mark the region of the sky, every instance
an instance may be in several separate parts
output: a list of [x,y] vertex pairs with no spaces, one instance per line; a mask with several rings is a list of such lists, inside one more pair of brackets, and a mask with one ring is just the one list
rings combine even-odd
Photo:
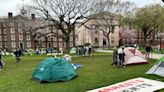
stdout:
[[[0,16],[7,16],[8,14],[8,12],[12,12],[13,14],[14,15],[19,14],[19,10],[22,6],[22,0],[0,0]],[[138,7],[143,7],[145,5],[155,3],[159,3],[163,5],[164,5],[164,3],[162,3],[162,0],[121,0],[124,1],[128,1],[135,2]],[[26,4],[30,2],[30,0],[24,0],[25,5]]]

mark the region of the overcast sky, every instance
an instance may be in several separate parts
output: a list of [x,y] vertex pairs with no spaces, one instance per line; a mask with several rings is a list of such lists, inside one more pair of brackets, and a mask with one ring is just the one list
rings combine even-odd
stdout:
[[[19,13],[19,9],[20,9],[22,4],[22,0],[0,0],[0,16],[7,16],[8,12],[12,12],[14,16],[15,15]],[[164,5],[162,2],[162,0],[121,0],[124,1],[130,1],[135,2],[138,7],[143,7],[145,5],[153,3],[162,3],[160,4]],[[24,0],[25,4],[28,3],[29,3],[30,0]]]

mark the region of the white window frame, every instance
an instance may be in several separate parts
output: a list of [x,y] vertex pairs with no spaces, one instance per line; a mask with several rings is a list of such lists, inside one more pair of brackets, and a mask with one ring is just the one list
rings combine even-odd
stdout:
[[53,37],[53,41],[57,41],[57,37]]
[[7,41],[7,36],[5,34],[4,39],[4,41]]
[[16,42],[12,42],[11,45],[12,43],[12,48],[15,48],[16,46]]
[[27,47],[30,48],[31,48],[31,42],[27,42]]
[[46,46],[45,42],[42,42],[42,47],[46,47]]
[[15,35],[11,35],[11,40],[14,41],[15,39]]
[[59,38],[59,41],[63,41],[63,39],[61,38]]
[[23,33],[22,28],[18,28],[18,31],[21,35]]
[[10,22],[10,26],[14,26],[14,22]]
[[7,29],[6,28],[2,29],[4,30],[4,34],[7,34]]
[[9,47],[8,46],[6,41],[4,44],[5,44],[5,48]]
[[57,47],[57,43],[55,41],[53,44],[53,47]]
[[48,41],[51,41],[51,37],[48,37]]
[[18,22],[18,26],[21,27],[22,26],[22,22]]
[[26,38],[29,42],[31,40],[31,36],[29,35],[27,35]]
[[60,42],[59,45],[59,47],[63,47],[63,43]]
[[15,28],[10,28],[10,32],[13,33],[15,33]]
[[23,35],[19,35],[19,40],[22,41],[23,39]]

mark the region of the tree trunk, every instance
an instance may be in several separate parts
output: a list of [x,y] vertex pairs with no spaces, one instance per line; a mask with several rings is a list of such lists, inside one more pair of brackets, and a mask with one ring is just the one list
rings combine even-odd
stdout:
[[73,30],[73,47],[76,47],[76,44],[75,39],[76,41],[75,32],[75,27]]
[[70,45],[69,36],[66,36],[64,40],[66,44],[66,50],[70,50]]
[[144,44],[146,47],[147,43],[147,36],[144,35]]
[[110,39],[111,38],[107,37],[108,43],[108,47],[110,50]]

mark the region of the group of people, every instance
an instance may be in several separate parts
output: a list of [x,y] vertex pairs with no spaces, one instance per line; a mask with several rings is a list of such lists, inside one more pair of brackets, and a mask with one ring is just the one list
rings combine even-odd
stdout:
[[118,48],[114,47],[112,56],[113,58],[113,60],[112,65],[120,67],[125,67],[124,62],[125,62],[125,58],[124,47],[121,47],[117,49]]
[[92,48],[91,46],[84,46],[82,47],[77,47],[76,50],[76,56],[91,56]]

